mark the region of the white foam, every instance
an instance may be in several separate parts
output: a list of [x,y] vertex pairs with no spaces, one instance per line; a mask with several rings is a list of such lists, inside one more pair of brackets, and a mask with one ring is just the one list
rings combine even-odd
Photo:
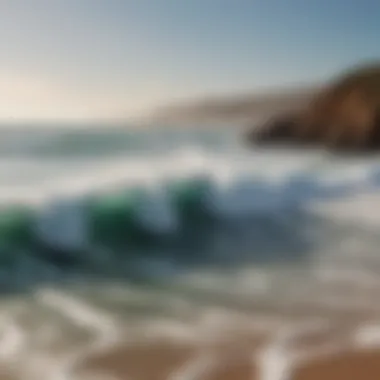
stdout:
[[309,206],[311,210],[317,214],[327,217],[330,220],[348,223],[353,223],[358,225],[376,227],[380,226],[380,215],[378,211],[380,204],[380,194],[368,188],[360,194],[347,196],[342,199],[338,199],[322,202],[315,202]]
[[[33,189],[48,193],[57,192],[61,194],[66,193],[70,194],[91,191],[95,189],[99,190],[109,187],[134,183],[150,183],[168,178],[190,178],[195,175],[201,173],[208,175],[220,183],[224,181],[231,182],[245,174],[257,179],[267,178],[271,179],[285,177],[292,172],[299,172],[321,161],[312,157],[304,158],[301,162],[299,157],[290,155],[275,157],[265,156],[265,160],[259,156],[243,154],[212,154],[195,147],[190,147],[155,157],[129,157],[121,156],[101,162],[94,160],[91,164],[78,162],[78,170],[74,170],[75,162],[69,160],[52,162],[47,166],[45,161],[36,161],[31,168],[31,163],[25,162],[19,162],[17,166],[28,165],[30,174],[38,177],[39,181],[34,181],[32,187],[26,183],[19,187],[20,192],[23,188],[26,197]],[[14,186],[10,186],[5,190],[11,198]],[[9,175],[4,172],[2,176],[0,171],[0,176],[6,181]]]
[[293,353],[290,352],[288,345],[291,335],[286,332],[286,334],[280,331],[276,337],[263,347],[261,348],[259,353],[255,356],[255,360],[257,360],[259,375],[260,380],[290,380],[293,371]]
[[[156,157],[121,156],[103,161],[80,163],[75,169],[75,161],[68,161],[67,166],[72,169],[67,169],[62,161],[49,163],[37,162],[33,163],[34,169],[28,163],[32,178],[33,171],[37,177],[30,184],[26,183],[3,187],[0,193],[0,201],[4,204],[27,202],[40,205],[54,198],[77,198],[100,192],[106,192],[112,189],[139,186],[150,189],[149,209],[153,210],[150,219],[146,216],[146,212],[142,210],[142,219],[154,229],[161,228],[169,230],[176,227],[175,213],[170,209],[166,195],[159,191],[150,191],[155,188],[162,188],[162,184],[171,179],[189,179],[201,176],[208,178],[213,183],[212,206],[217,213],[226,216],[235,216],[255,212],[267,212],[275,210],[287,203],[302,199],[304,201],[314,198],[317,185],[328,187],[336,187],[342,184],[353,186],[365,183],[373,163],[341,163],[335,164],[321,154],[281,153],[277,154],[236,152],[214,153],[207,152],[198,147],[194,146],[179,149]],[[6,183],[6,173],[1,174],[0,169],[0,175]],[[293,182],[289,181],[289,177],[294,178]]]
[[35,294],[37,298],[41,303],[52,307],[64,315],[75,324],[85,328],[89,328],[94,330],[97,332],[104,332],[108,334],[111,332],[115,332],[116,328],[116,323],[113,318],[93,308],[82,301],[72,296],[66,295],[60,292],[44,289]]
[[366,324],[359,327],[355,333],[353,337],[354,343],[356,347],[365,348],[380,348],[380,324]]
[[26,335],[24,331],[11,318],[6,318],[3,328],[4,330],[0,340],[0,360],[9,362],[17,360],[18,356],[24,347],[26,342]]

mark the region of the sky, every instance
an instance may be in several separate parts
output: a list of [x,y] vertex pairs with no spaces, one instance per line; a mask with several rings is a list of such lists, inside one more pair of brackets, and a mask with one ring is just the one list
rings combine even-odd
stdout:
[[343,69],[367,60],[380,59],[380,2],[376,0],[0,0],[0,120],[75,120],[120,119],[142,115],[154,107],[181,100],[213,95],[264,91],[269,88],[284,87],[325,80]]

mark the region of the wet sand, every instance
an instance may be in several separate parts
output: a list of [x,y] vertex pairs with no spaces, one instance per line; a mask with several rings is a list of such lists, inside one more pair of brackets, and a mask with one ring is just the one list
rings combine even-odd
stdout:
[[372,351],[358,352],[353,351],[337,355],[331,355],[331,357],[320,359],[301,367],[294,371],[294,380],[375,380],[380,379],[380,351]]
[[[269,378],[268,372],[276,366],[288,370],[292,380],[355,380],[380,379],[380,314],[370,310],[358,310],[352,314],[341,310],[333,310],[322,306],[311,308],[301,306],[286,310],[272,306],[266,309],[262,307],[253,312],[240,315],[234,311],[224,310],[227,319],[218,320],[216,311],[204,322],[197,322],[199,327],[194,327],[194,339],[184,339],[164,330],[159,337],[150,335],[150,329],[144,330],[142,339],[131,339],[131,327],[124,336],[120,331],[117,342],[102,348],[101,352],[88,351],[70,370],[73,380],[103,379],[122,380],[169,380],[181,378],[199,380],[290,380],[280,376],[281,370]],[[20,377],[11,378],[1,365],[0,380],[26,380]],[[104,377],[93,377],[93,374],[104,375]],[[363,326],[368,329],[363,332]],[[371,343],[375,348],[371,350]]]
[[84,362],[78,370],[80,372],[97,372],[109,374],[119,379],[125,379],[130,378],[142,380],[152,380],[167,379],[175,374],[186,373],[194,373],[194,378],[204,379],[228,379],[239,374],[239,379],[252,379],[252,372],[254,368],[251,353],[261,345],[266,339],[265,335],[257,333],[252,337],[252,333],[245,335],[237,333],[236,337],[227,337],[199,344],[189,343],[190,344],[169,343],[162,340],[158,342],[139,344],[131,346],[121,345],[101,354],[96,354]]
[[[273,361],[263,365],[263,356],[268,355],[266,350],[276,346],[276,334],[269,332],[262,333],[247,331],[245,335],[240,332],[234,337],[198,344],[170,344],[164,341],[133,346],[121,345],[101,354],[94,355],[86,360],[78,370],[84,373],[88,371],[109,374],[120,380],[134,379],[139,380],[169,380],[176,374],[193,371],[191,379],[198,380],[264,380],[263,371],[267,371],[270,366],[278,362],[276,358],[268,359]],[[355,339],[360,325],[357,320],[348,317],[346,321],[340,319],[331,325],[314,329],[305,329],[305,334],[299,333],[282,345],[290,358],[288,368],[293,380],[375,380],[380,378],[380,349],[371,350],[363,346],[362,350],[356,347]],[[273,377],[273,380],[288,380],[288,378]]]
[[[40,347],[48,353],[54,351],[63,355],[79,349],[78,342],[83,341],[83,355],[73,363],[63,376],[75,380],[175,380],[179,379],[202,380],[380,380],[380,305],[378,301],[380,281],[369,283],[366,278],[349,273],[343,280],[334,275],[333,281],[317,276],[299,279],[289,276],[296,286],[288,288],[280,286],[281,293],[276,293],[274,297],[253,298],[243,303],[234,302],[222,304],[212,298],[205,304],[197,304],[189,297],[189,306],[163,315],[129,319],[123,316],[117,319],[86,298],[77,298],[76,302],[67,303],[62,295],[56,297],[56,303],[38,301],[56,311],[77,327],[64,330],[56,329],[58,336]],[[23,364],[14,373],[31,373],[28,368],[36,365],[20,352],[21,356],[16,356]],[[35,314],[32,309],[14,321],[15,326],[28,328],[29,318]],[[0,380],[13,380],[4,370],[0,358]],[[99,352],[91,349],[99,342],[106,342]],[[306,284],[300,292],[291,292],[300,288],[300,284]],[[345,259],[339,265],[335,264],[340,269],[344,267]],[[14,380],[26,380],[17,375]],[[366,274],[368,270],[364,268],[361,273]],[[53,314],[51,323],[56,322]],[[186,304],[186,294],[182,299]],[[34,344],[33,351],[39,348]],[[281,376],[287,372],[288,377]]]
[[[310,296],[286,306],[281,302],[255,302],[250,309],[245,311],[215,306],[200,312],[200,314],[186,322],[171,318],[141,320],[136,326],[123,319],[116,331],[116,340],[110,339],[112,330],[106,317],[103,321],[108,327],[82,335],[84,354],[74,361],[64,376],[74,380],[131,380],[167,380],[180,379],[203,380],[349,380],[380,380],[380,311],[372,306],[377,306],[377,297],[374,293],[372,301],[347,310],[338,304],[315,302],[315,298]],[[78,335],[78,331],[86,331],[81,318],[79,328],[59,331],[45,342],[32,341],[36,350],[43,349],[54,357],[54,352],[65,358],[64,352],[73,353],[73,337]],[[0,362],[0,380],[25,380],[23,375],[32,371],[27,368],[38,370],[31,354],[20,352],[19,359],[24,365],[13,369],[14,379],[4,372],[7,367]],[[108,336],[107,345],[93,351],[94,343],[104,340]],[[87,308],[85,315],[89,323],[95,323],[89,315],[90,306],[83,303],[81,308]],[[330,286],[329,292],[323,293],[326,299],[339,289]],[[28,318],[28,313],[22,318],[14,320],[15,326]],[[71,308],[67,308],[68,315],[75,310],[74,303]],[[99,310],[94,309],[90,312],[99,317]],[[281,377],[288,370],[289,378]],[[59,374],[59,367],[51,373]],[[74,352],[81,348],[77,343]],[[35,333],[41,337],[41,330]],[[72,316],[75,323],[75,312]]]
[[[197,358],[197,353],[195,349],[180,347],[170,347],[153,346],[131,348],[127,347],[111,350],[109,353],[94,357],[87,361],[82,369],[98,372],[111,375],[120,380],[134,379],[139,380],[162,380],[170,379],[174,374],[186,371]],[[375,380],[380,378],[380,351],[368,350],[364,351],[348,351],[343,353],[331,354],[324,358],[315,358],[309,362],[302,365],[295,365],[291,371],[293,380]],[[231,349],[230,356],[223,355],[214,363],[210,362],[206,368],[195,374],[194,379],[205,380],[262,380],[255,358],[255,350],[250,350],[245,352],[233,353]],[[274,380],[284,380],[279,378]]]
[[4,369],[0,369],[0,380],[18,380],[8,371]]
[[[168,379],[173,375],[189,368],[196,357],[196,351],[180,348],[151,347],[146,349],[136,348],[121,348],[99,357],[95,357],[88,361],[84,368],[111,375],[118,379],[161,380]],[[375,380],[380,378],[380,351],[353,351],[331,355],[323,359],[316,359],[292,369],[292,380],[299,380]],[[253,356],[250,351],[239,355],[219,358],[218,363],[212,363],[204,370],[195,375],[194,379],[207,380],[261,380],[260,374]]]
[[252,373],[255,369],[250,360],[249,351],[234,351],[232,346],[228,348],[222,345],[214,347],[213,352],[216,356],[209,355],[210,352],[204,351],[198,347],[170,346],[166,344],[154,345],[155,344],[142,347],[121,347],[111,350],[107,353],[100,355],[96,355],[84,363],[80,371],[87,372],[103,373],[113,376],[117,379],[160,380],[169,379],[176,374],[185,373],[194,371],[194,379],[220,380],[239,379],[252,379]]
[[137,379],[141,380],[166,379],[176,368],[181,367],[197,353],[194,347],[183,345],[153,344],[145,344],[132,347],[124,346],[117,347],[104,354],[96,355],[85,362],[82,369],[86,370],[90,369],[93,372],[99,372],[109,374],[118,379]]
[[84,372],[105,373],[120,379],[159,380],[170,379],[173,375],[191,373],[194,379],[243,379],[251,379],[255,369],[252,353],[262,345],[268,338],[268,332],[246,332],[246,334],[237,331],[235,335],[230,334],[205,341],[201,343],[192,342],[187,344],[177,343],[170,343],[164,340],[149,343],[130,345],[122,344],[103,353],[94,355],[82,363],[77,372]]

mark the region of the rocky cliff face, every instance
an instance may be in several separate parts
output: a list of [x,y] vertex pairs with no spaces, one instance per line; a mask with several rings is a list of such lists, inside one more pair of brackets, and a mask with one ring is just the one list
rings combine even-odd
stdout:
[[248,140],[252,143],[257,144],[290,143],[298,145],[312,144],[334,149],[366,151],[380,148],[380,63],[357,68],[334,80],[313,98],[306,107],[301,108],[298,112],[279,115],[269,120],[263,125],[252,129],[248,135]]

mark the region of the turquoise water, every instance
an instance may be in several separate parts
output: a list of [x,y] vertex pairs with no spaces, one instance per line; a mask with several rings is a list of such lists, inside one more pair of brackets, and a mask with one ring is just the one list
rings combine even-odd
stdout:
[[[194,128],[182,129],[155,127],[142,130],[95,126],[72,129],[66,128],[3,129],[0,145],[0,218],[0,278],[3,294],[1,304],[14,325],[6,321],[0,326],[15,344],[12,358],[23,358],[43,332],[36,328],[42,322],[51,328],[57,342],[67,348],[88,340],[94,332],[111,337],[121,331],[132,339],[163,333],[168,325],[179,335],[196,335],[195,323],[213,311],[233,320],[231,313],[250,313],[263,305],[282,305],[288,302],[304,302],[318,299],[318,270],[349,268],[359,270],[354,255],[349,259],[343,254],[353,247],[371,259],[361,261],[361,274],[375,268],[378,243],[376,210],[380,169],[378,158],[336,157],[321,151],[263,151],[245,148],[235,128]],[[29,212],[15,217],[15,206]]]
[[[309,205],[320,200],[337,199],[375,187],[379,170],[376,157],[364,159],[335,157],[320,151],[272,151],[248,149],[242,142],[239,132],[230,128],[192,128],[182,129],[155,127],[140,130],[123,128],[95,126],[91,128],[4,128],[0,151],[0,171],[2,218],[0,225],[3,250],[3,265],[18,266],[31,251],[31,261],[51,265],[58,271],[85,272],[89,275],[139,277],[138,273],[156,276],[149,262],[161,261],[160,267],[176,267],[178,271],[211,266],[219,267],[238,266],[248,262],[263,265],[282,263],[307,264],[319,238],[310,237],[310,230],[323,232],[329,222],[307,209]],[[125,260],[123,266],[114,264]],[[14,256],[13,251],[23,252]]]
[[[67,270],[93,272],[99,275],[125,275],[124,268],[113,265],[119,260],[124,260],[128,275],[135,277],[137,267],[150,268],[146,261],[161,261],[182,269],[206,266],[238,266],[246,262],[264,265],[279,262],[306,263],[318,242],[309,237],[309,230],[324,230],[328,222],[308,209],[309,205],[321,200],[337,199],[376,187],[379,170],[376,157],[363,159],[335,157],[320,151],[273,151],[248,149],[242,142],[239,132],[230,128],[202,127],[182,129],[155,127],[140,130],[123,128],[94,126],[77,128],[4,128],[0,149],[0,171],[2,219],[0,224],[4,265],[15,265],[33,250],[35,263],[47,261],[59,271]],[[23,252],[14,256],[13,250]]]

